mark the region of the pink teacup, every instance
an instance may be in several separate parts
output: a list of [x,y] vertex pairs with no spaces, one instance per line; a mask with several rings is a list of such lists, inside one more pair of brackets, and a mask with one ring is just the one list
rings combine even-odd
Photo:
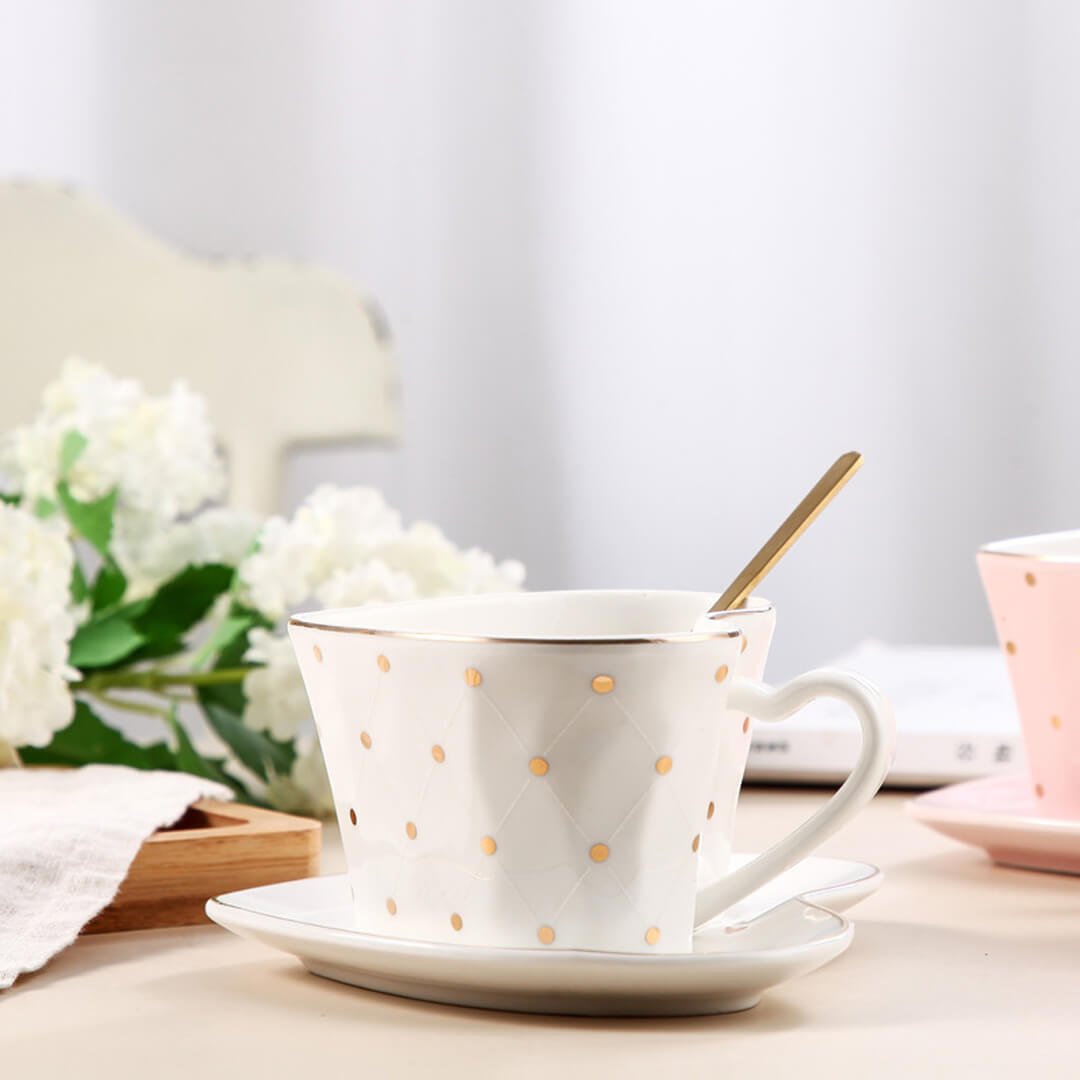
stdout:
[[1038,804],[1048,817],[1080,818],[1080,530],[999,541],[985,546],[977,553],[977,562],[993,615],[999,640],[1005,652],[1022,727],[1033,789]]

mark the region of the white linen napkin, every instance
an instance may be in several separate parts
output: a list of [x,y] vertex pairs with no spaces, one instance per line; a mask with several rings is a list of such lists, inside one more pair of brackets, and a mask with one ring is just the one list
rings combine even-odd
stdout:
[[175,822],[189,805],[200,798],[231,799],[232,793],[220,784],[184,773],[143,771],[120,766],[92,765],[77,769],[0,769],[0,991],[12,985],[20,973],[33,971],[75,940],[81,928],[113,899],[143,842],[158,828]]

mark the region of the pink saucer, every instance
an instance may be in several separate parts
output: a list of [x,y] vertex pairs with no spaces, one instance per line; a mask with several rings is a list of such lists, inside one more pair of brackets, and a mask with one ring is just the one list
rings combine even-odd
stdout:
[[949,837],[985,849],[994,861],[1010,866],[1075,874],[1080,874],[1080,819],[1056,819],[1045,816],[1036,804],[1031,782],[1026,773],[987,777],[950,786],[926,793],[908,802],[905,807],[910,816]]

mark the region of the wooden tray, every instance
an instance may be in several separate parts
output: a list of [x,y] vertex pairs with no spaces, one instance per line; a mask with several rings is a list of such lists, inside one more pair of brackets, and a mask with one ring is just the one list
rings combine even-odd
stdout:
[[225,892],[318,874],[322,824],[314,820],[227,802],[202,800],[192,805],[175,825],[152,834],[139,851],[114,901],[84,928],[84,933],[190,925],[207,921],[203,908],[207,898]]

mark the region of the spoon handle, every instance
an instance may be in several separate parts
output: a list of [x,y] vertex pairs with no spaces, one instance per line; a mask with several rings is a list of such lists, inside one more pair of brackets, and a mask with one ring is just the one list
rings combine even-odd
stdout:
[[861,466],[864,459],[859,452],[852,451],[841,455],[749,562],[709,610],[715,612],[735,609],[742,606],[755,588]]

